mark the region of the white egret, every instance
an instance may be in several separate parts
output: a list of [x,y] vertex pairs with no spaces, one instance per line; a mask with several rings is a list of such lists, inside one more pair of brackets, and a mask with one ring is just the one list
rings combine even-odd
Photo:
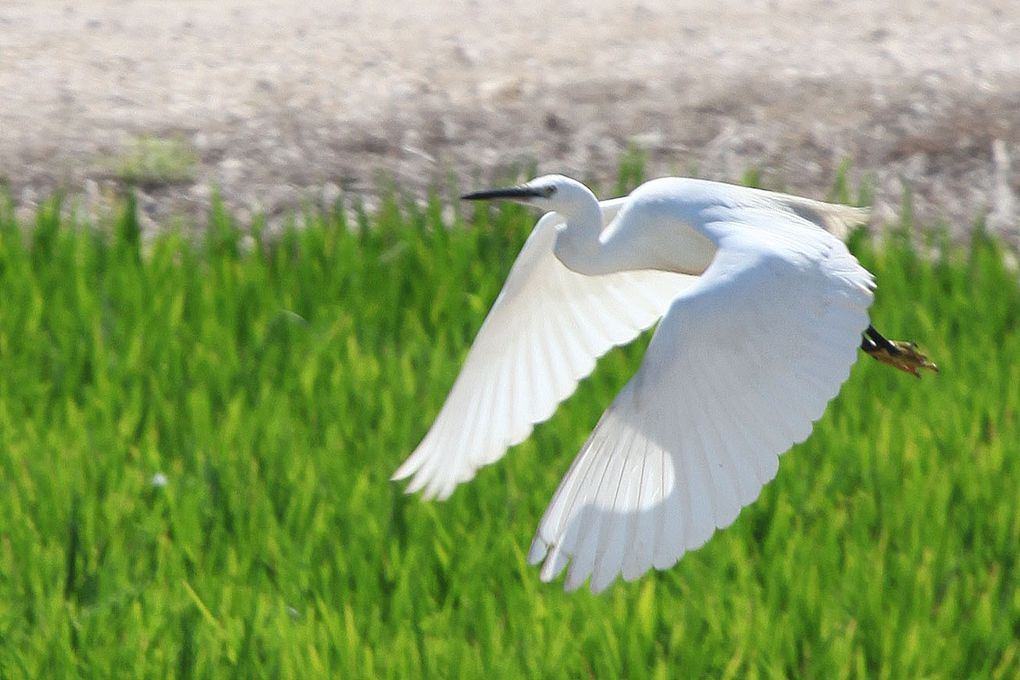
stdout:
[[608,407],[558,488],[539,525],[528,557],[548,582],[569,565],[565,586],[570,591],[589,579],[592,592],[604,590],[618,575],[633,580],[651,568],[666,569],[728,525],[776,474],[779,455],[804,439],[849,375],[858,346],[880,360],[917,375],[919,367],[936,368],[909,343],[887,341],[868,324],[875,281],[837,237],[866,216],[864,210],[750,188],[687,178],[662,178],[645,183],[627,197],[599,202],[586,185],[554,174],[511,188],[467,194],[463,199],[510,199],[548,211],[537,223],[484,322],[443,407],[420,445],[394,474],[394,480],[413,476],[407,491],[442,498],[529,435],[534,425],[547,419],[609,348],[627,342],[662,318],[636,374]]

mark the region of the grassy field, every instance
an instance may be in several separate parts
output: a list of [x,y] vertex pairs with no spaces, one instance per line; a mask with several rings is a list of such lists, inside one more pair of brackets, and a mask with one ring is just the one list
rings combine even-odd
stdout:
[[674,567],[596,596],[543,584],[524,558],[534,529],[558,481],[603,409],[636,367],[645,340],[611,353],[550,422],[446,503],[422,503],[387,478],[428,427],[535,216],[510,206],[480,211],[468,222],[437,199],[424,209],[388,203],[374,214],[311,216],[273,240],[217,211],[202,244],[172,232],[144,244],[130,212],[90,229],[68,222],[51,206],[32,224],[17,224],[9,207],[0,215],[0,677],[365,677],[614,677],[1013,678],[1020,676],[1020,289],[997,244],[978,236],[971,246],[922,257],[909,244],[907,224],[879,247],[857,237],[852,247],[880,281],[872,318],[886,336],[918,340],[943,370],[920,381],[863,358],[809,440],[783,457],[778,477],[732,526]]

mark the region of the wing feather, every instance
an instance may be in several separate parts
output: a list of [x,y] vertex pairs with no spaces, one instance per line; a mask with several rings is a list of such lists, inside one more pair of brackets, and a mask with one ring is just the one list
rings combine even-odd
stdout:
[[655,532],[655,519],[658,513],[653,510],[649,512],[650,507],[657,504],[656,492],[662,487],[654,478],[656,465],[655,457],[649,455],[647,439],[642,438],[640,444],[642,449],[640,453],[640,474],[636,479],[633,491],[636,495],[633,527],[626,550],[626,558],[623,564],[621,573],[626,580],[631,580],[640,574],[642,564],[651,561],[654,548]]
[[651,568],[668,568],[688,551],[703,545],[717,528],[726,527],[777,473],[779,455],[804,438],[848,377],[872,299],[873,280],[838,240],[794,215],[757,211],[701,226],[720,249],[699,283],[679,294],[653,338],[640,369],[605,412],[555,494],[539,526],[529,557],[532,564],[545,560],[540,577],[549,581],[567,567],[566,587],[573,590],[590,577],[590,588],[598,593],[620,574],[632,580]]
[[[478,467],[499,460],[508,448],[527,438],[534,424],[546,420],[595,365],[595,360],[615,345],[627,342],[660,319],[678,293],[697,281],[693,276],[657,271],[624,272],[602,276],[584,276],[567,269],[552,253],[556,232],[563,219],[553,212],[540,219],[512,268],[508,278],[469,351],[461,371],[435,421],[421,443],[393,475],[394,479],[412,478],[407,491],[423,490],[426,497],[448,497],[458,483],[471,479]],[[618,213],[622,200],[602,202],[605,223]]]

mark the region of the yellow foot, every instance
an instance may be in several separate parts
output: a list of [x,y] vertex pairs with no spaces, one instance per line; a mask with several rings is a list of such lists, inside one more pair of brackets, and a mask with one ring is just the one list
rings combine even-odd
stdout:
[[881,362],[920,378],[920,368],[928,369],[934,372],[939,372],[938,366],[917,350],[917,346],[913,342],[894,341],[887,341],[888,345],[866,350],[872,357]]

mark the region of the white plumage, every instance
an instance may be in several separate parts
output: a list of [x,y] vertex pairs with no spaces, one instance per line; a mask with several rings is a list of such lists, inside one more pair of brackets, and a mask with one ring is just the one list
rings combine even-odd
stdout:
[[545,176],[516,188],[476,193],[465,198],[509,198],[550,210],[535,226],[467,356],[463,368],[430,431],[393,478],[413,477],[407,490],[441,498],[528,436],[534,424],[547,419],[609,348],[627,342],[662,318],[638,371],[606,410],[560,485],[541,520],[528,557],[533,564],[542,562],[541,579],[552,580],[569,565],[565,587],[575,589],[590,577],[592,591],[602,591],[620,574],[630,581],[653,567],[665,570],[730,523],[776,474],[779,455],[805,438],[849,374],[868,319],[874,281],[835,235],[865,217],[861,210],[726,184],[668,177],[643,184],[628,197],[599,203],[584,185],[561,176]]

